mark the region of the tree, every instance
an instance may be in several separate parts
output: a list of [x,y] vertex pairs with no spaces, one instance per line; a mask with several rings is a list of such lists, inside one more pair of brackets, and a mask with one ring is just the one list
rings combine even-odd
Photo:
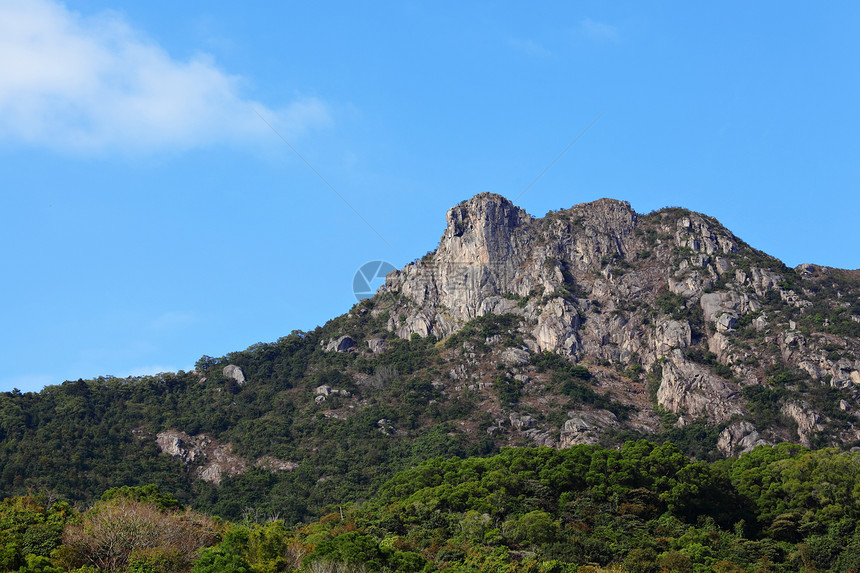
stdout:
[[100,501],[84,516],[81,524],[67,527],[63,535],[64,543],[73,549],[73,559],[79,564],[89,564],[112,572],[126,567],[134,555],[157,549],[161,554],[170,554],[172,560],[187,564],[192,563],[198,549],[213,544],[216,538],[215,523],[208,517],[189,511],[163,512],[154,503],[137,501],[122,497],[116,497],[107,501]]

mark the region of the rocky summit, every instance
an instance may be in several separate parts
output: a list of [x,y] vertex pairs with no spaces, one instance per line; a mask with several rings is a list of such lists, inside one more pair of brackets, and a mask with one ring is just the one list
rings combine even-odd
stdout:
[[112,486],[159,484],[185,503],[232,520],[249,510],[272,512],[292,523],[308,519],[335,503],[366,498],[398,471],[435,457],[492,455],[505,446],[546,446],[560,449],[583,443],[615,448],[630,440],[670,441],[689,457],[711,460],[782,442],[853,449],[860,445],[860,272],[804,264],[794,269],[751,247],[711,217],[676,207],[638,215],[627,202],[605,199],[534,217],[497,194],[482,193],[449,209],[438,248],[389,275],[378,293],[310,332],[298,332],[219,357],[203,356],[192,371],[122,379],[109,377],[65,382],[36,393],[0,393],[0,495],[48,491],[72,500],[90,501]]
[[[436,250],[388,276],[376,300],[393,299],[388,311],[387,329],[402,338],[453,335],[472,320],[489,314],[517,316],[517,345],[507,348],[490,337],[484,342],[495,350],[480,356],[464,342],[451,358],[461,367],[456,378],[492,384],[477,366],[490,359],[506,366],[506,376],[528,379],[522,393],[533,398],[528,408],[539,412],[547,384],[532,365],[519,365],[516,358],[551,352],[590,369],[592,385],[634,409],[626,423],[596,409],[573,412],[560,428],[536,422],[528,426],[537,442],[560,446],[597,439],[602,429],[625,427],[638,431],[658,431],[663,411],[677,415],[677,427],[698,420],[721,428],[718,447],[726,456],[749,450],[757,444],[794,440],[804,444],[850,444],[860,439],[855,408],[860,380],[860,306],[856,273],[807,264],[793,269],[747,245],[711,217],[672,207],[640,216],[624,201],[603,199],[534,218],[501,196],[483,192],[447,211],[447,226]],[[559,431],[562,439],[548,438]]]

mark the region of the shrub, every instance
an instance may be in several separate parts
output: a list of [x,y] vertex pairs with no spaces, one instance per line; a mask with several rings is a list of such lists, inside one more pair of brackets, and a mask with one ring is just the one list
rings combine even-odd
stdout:
[[192,563],[198,549],[212,544],[216,538],[214,521],[207,517],[193,512],[163,512],[153,503],[140,502],[123,497],[117,497],[107,501],[101,501],[85,514],[81,524],[69,526],[63,534],[63,542],[75,550],[82,564],[89,564],[110,571],[114,571],[125,568],[130,562],[133,554],[157,549],[164,554],[171,554],[172,560],[187,564]]

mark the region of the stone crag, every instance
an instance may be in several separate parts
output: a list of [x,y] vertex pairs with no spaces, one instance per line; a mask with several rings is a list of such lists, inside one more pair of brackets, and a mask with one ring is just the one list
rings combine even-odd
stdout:
[[195,474],[199,479],[219,485],[225,476],[235,476],[246,472],[252,466],[271,471],[292,471],[298,466],[293,462],[283,461],[270,456],[265,456],[251,463],[233,453],[232,445],[220,443],[206,434],[191,436],[179,430],[167,430],[156,434],[156,444],[162,452],[178,459],[188,466],[194,469]]
[[[657,428],[656,406],[679,415],[679,425],[698,419],[725,428],[720,444],[725,453],[745,451],[757,444],[792,439],[810,444],[824,428],[819,422],[827,417],[796,397],[817,384],[847,389],[854,397],[860,377],[860,344],[855,337],[839,337],[840,352],[837,358],[828,332],[798,331],[792,316],[799,316],[816,302],[813,282],[805,275],[828,276],[812,264],[793,270],[747,246],[711,217],[675,208],[639,216],[626,202],[603,199],[535,218],[497,194],[483,193],[450,209],[438,249],[388,276],[378,295],[395,301],[389,309],[388,330],[400,337],[448,337],[478,316],[512,314],[521,318],[522,347],[504,350],[505,363],[525,362],[529,355],[547,351],[560,354],[574,362],[615,366],[618,372],[651,373],[655,400],[647,405],[617,373],[613,384],[619,398],[649,411],[637,416],[640,428]],[[780,390],[785,396],[780,405],[784,427],[756,428],[744,387],[770,384],[768,372],[782,367],[803,372],[807,379]],[[570,418],[560,430],[563,436],[555,445],[594,441],[597,427],[617,427],[589,413]],[[853,422],[840,425],[838,440],[844,442],[860,438]]]
[[[807,265],[792,269],[747,245],[711,217],[675,207],[640,215],[624,201],[604,199],[534,217],[499,195],[482,193],[450,209],[436,250],[390,274],[377,294],[331,322],[313,346],[328,366],[310,370],[282,400],[306,426],[355,417],[373,404],[400,405],[404,395],[386,393],[406,376],[387,356],[404,350],[401,340],[425,340],[430,363],[409,364],[411,391],[417,404],[427,393],[426,413],[416,413],[404,426],[384,416],[366,430],[395,440],[419,438],[442,408],[470,404],[447,422],[470,442],[492,441],[494,446],[536,445],[563,448],[578,444],[614,444],[631,436],[661,439],[659,434],[688,435],[698,453],[736,455],[763,444],[791,441],[810,446],[860,444],[860,301],[860,273]],[[250,470],[291,471],[298,465],[270,456],[250,460],[204,433],[193,437],[173,428],[157,435],[160,450],[182,461],[196,477],[214,483]],[[234,364],[218,365],[228,393],[253,392],[268,383]],[[481,334],[494,317],[496,326]]]

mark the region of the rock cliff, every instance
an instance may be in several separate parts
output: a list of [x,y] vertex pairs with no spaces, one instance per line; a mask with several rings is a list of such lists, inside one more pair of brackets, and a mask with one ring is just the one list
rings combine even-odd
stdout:
[[[483,193],[450,209],[437,250],[389,275],[377,298],[389,300],[387,330],[406,340],[414,335],[446,339],[476,318],[490,314],[518,316],[521,344],[503,353],[509,365],[512,350],[527,356],[548,351],[562,355],[572,362],[615,368],[614,381],[607,383],[621,400],[644,407],[632,388],[647,379],[652,400],[639,422],[655,428],[660,409],[679,415],[679,425],[698,419],[725,429],[721,447],[726,453],[747,450],[760,443],[792,439],[808,444],[820,440],[831,404],[810,405],[802,398],[822,386],[842,389],[839,400],[856,400],[860,381],[860,345],[855,335],[860,321],[856,283],[845,279],[844,272],[805,264],[795,271],[745,244],[712,218],[675,207],[640,216],[626,202],[603,199],[535,218],[497,194]],[[596,425],[592,414],[570,418],[560,430],[565,437],[555,444],[570,444],[572,434],[594,436]],[[855,418],[843,415],[827,429],[841,442],[860,439]],[[759,429],[762,394],[747,387],[768,387],[778,422]],[[822,291],[842,291],[843,302],[825,300]],[[833,324],[838,318],[845,337]]]

